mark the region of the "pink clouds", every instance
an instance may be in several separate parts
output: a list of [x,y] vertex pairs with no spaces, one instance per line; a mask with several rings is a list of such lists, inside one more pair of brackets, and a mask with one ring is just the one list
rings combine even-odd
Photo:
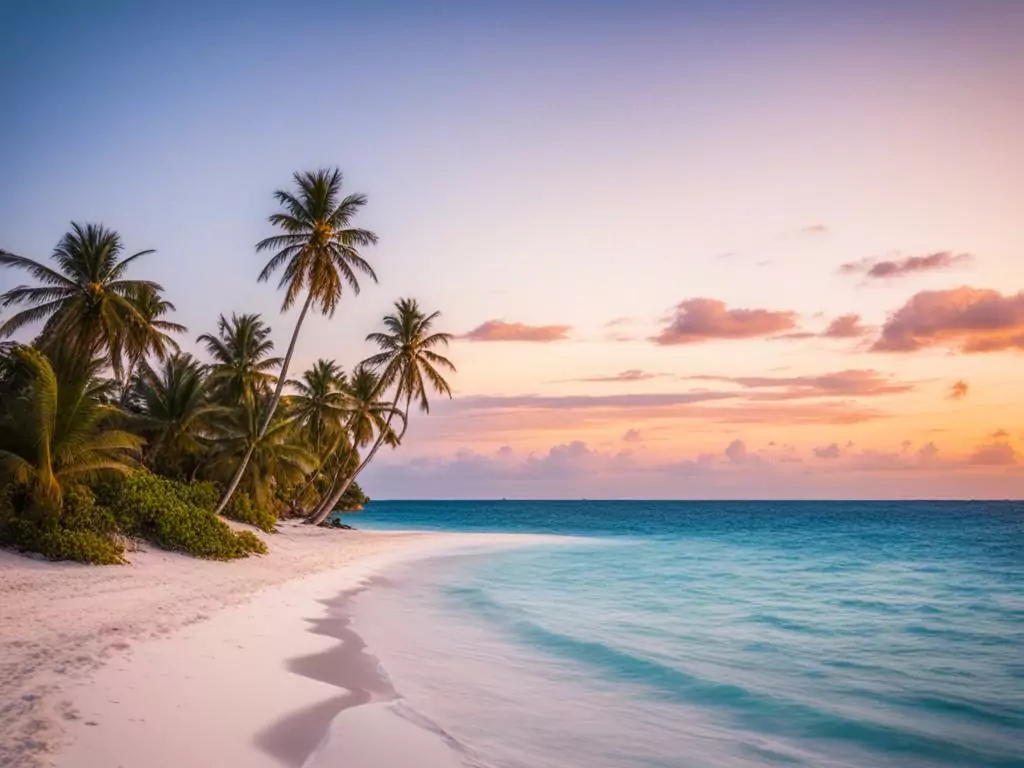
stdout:
[[631,428],[625,432],[622,438],[623,442],[632,443],[641,442],[643,438],[639,429]]
[[541,343],[559,341],[566,339],[572,326],[567,325],[531,325],[515,322],[511,323],[500,320],[490,320],[461,336],[461,338],[481,342],[537,342]]
[[760,376],[738,377],[694,376],[690,379],[727,381],[748,389],[779,389],[779,392],[753,394],[751,399],[770,400],[783,400],[813,397],[829,397],[876,396],[905,393],[915,388],[912,383],[896,381],[881,372],[871,369],[850,369],[832,373],[785,377]]
[[694,298],[682,302],[677,305],[665,328],[650,340],[660,345],[678,345],[725,339],[746,339],[766,336],[792,330],[796,325],[797,313],[789,311],[776,311],[764,309],[729,309],[723,301],[705,298]]
[[971,254],[942,251],[923,256],[909,257],[897,260],[874,260],[866,259],[841,265],[840,270],[841,274],[862,274],[869,278],[880,279],[902,277],[910,274],[951,268],[971,262],[974,258]]
[[1003,439],[977,447],[971,455],[969,460],[971,464],[986,466],[1006,466],[1015,465],[1018,460],[1018,453],[1015,448]]
[[573,380],[580,382],[611,383],[626,383],[650,380],[657,378],[664,377],[665,374],[654,373],[635,369],[629,369],[612,375],[604,376],[587,377]]
[[918,449],[839,451],[837,442],[812,451],[821,461],[804,463],[798,450],[789,445],[775,455],[739,438],[715,450],[679,456],[652,455],[643,451],[603,450],[580,439],[558,442],[541,451],[520,452],[506,447],[490,452],[461,449],[443,457],[403,459],[374,463],[365,475],[369,493],[388,498],[487,498],[491,497],[530,498],[780,498],[977,497],[1004,498],[1024,492],[1024,473],[1008,471],[1020,458],[1011,446],[1002,442],[983,446],[969,455],[942,459],[933,442]]
[[816,224],[803,227],[800,231],[801,234],[808,235],[824,235],[829,233],[830,229],[827,225],[821,224]]
[[813,448],[813,452],[816,458],[830,460],[839,458],[841,454],[841,451],[837,443],[832,443],[826,446]]
[[966,353],[992,352],[1006,350],[1024,350],[1024,292],[1004,296],[995,290],[964,287],[949,290],[919,292],[891,316],[883,327],[881,335],[872,347],[872,351],[887,352],[911,352],[930,347],[944,346],[957,348]]
[[826,329],[821,334],[822,337],[843,339],[850,338],[858,338],[863,336],[867,333],[867,329],[861,323],[860,315],[852,313],[839,316],[832,320]]

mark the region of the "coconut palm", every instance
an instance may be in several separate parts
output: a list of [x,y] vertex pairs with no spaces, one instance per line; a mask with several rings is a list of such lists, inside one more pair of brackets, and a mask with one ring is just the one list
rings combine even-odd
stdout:
[[266,412],[268,396],[263,396],[253,403],[244,402],[219,424],[220,436],[214,439],[208,471],[213,479],[222,480],[230,476],[244,454],[251,457],[237,486],[260,507],[267,508],[271,505],[275,488],[279,486],[293,486],[302,481],[317,462],[316,457],[304,444],[295,418],[280,415],[272,421],[270,428],[261,433],[262,414]]
[[[354,450],[372,444],[398,445],[398,437],[392,426],[394,419],[404,423],[404,415],[393,403],[381,399],[380,377],[368,368],[361,366],[354,373],[350,382],[351,412],[347,423],[349,438]],[[346,462],[340,465],[329,490],[313,513],[308,517],[307,522],[317,524],[322,523],[334,509],[358,473],[367,462],[365,458],[354,472],[348,471],[350,464]]]
[[150,466],[159,467],[162,474],[173,474],[191,479],[198,467],[198,458],[206,448],[206,440],[210,436],[214,420],[225,408],[210,401],[210,383],[203,366],[189,354],[175,353],[165,359],[159,369],[155,369],[146,361],[142,360],[134,388],[134,399],[138,402],[140,414],[135,418],[140,432],[149,438],[145,458]]
[[140,361],[150,354],[160,361],[166,360],[169,354],[179,350],[179,346],[170,334],[175,333],[183,333],[187,330],[186,326],[161,318],[177,309],[172,303],[164,299],[158,290],[152,286],[144,284],[131,293],[130,299],[142,318],[142,322],[132,324],[127,330],[125,342],[125,349],[127,365],[124,372],[124,385],[122,389],[122,405],[124,405],[131,391],[130,385],[132,377]]
[[305,431],[316,452],[320,454],[330,444],[331,436],[340,430],[348,411],[349,398],[346,392],[347,381],[344,373],[334,360],[319,359],[299,380],[290,382],[297,392],[288,398],[288,409]]
[[0,302],[4,307],[29,306],[8,318],[0,328],[0,336],[8,336],[24,326],[40,320],[46,320],[40,340],[44,347],[58,343],[69,345],[88,358],[94,350],[100,350],[118,380],[123,377],[122,355],[129,329],[145,322],[133,299],[138,292],[146,286],[159,291],[161,286],[151,282],[125,279],[126,270],[136,259],[154,252],[148,249],[123,258],[123,246],[119,234],[100,225],[72,223],[70,231],[64,235],[52,254],[53,266],[0,250],[0,265],[25,270],[41,284],[33,286],[21,285],[0,295]]
[[[330,317],[336,310],[346,283],[356,295],[360,289],[357,272],[377,280],[373,270],[358,249],[377,243],[377,237],[373,232],[352,226],[353,217],[367,204],[366,196],[358,193],[341,198],[342,172],[336,168],[294,173],[295,193],[279,189],[274,193],[283,210],[270,216],[268,221],[283,232],[260,241],[256,246],[257,252],[270,251],[274,252],[259,276],[259,281],[267,281],[280,267],[284,270],[278,287],[286,290],[281,312],[291,308],[306,293],[282,366],[279,380],[260,429],[261,434],[268,428],[279,403],[293,353],[305,316],[311,307]],[[250,454],[245,454],[218,507],[218,513],[225,507],[245,469]]]
[[[368,334],[367,340],[376,343],[382,351],[363,362],[365,366],[379,371],[378,386],[382,392],[394,386],[392,415],[402,408],[402,427],[395,442],[400,443],[406,432],[411,404],[414,400],[423,412],[429,413],[428,388],[451,398],[451,388],[440,371],[454,372],[456,368],[452,362],[434,350],[440,347],[447,347],[453,335],[434,331],[432,326],[441,313],[425,314],[414,299],[401,299],[395,303],[395,313],[386,315],[383,320],[386,332]],[[380,431],[373,446],[352,474],[335,488],[326,506],[332,509],[358,475],[370,463],[388,435],[389,430]]]
[[201,334],[196,341],[204,343],[208,352],[214,361],[210,368],[211,387],[218,402],[229,405],[242,402],[252,405],[264,394],[269,392],[275,378],[273,371],[281,365],[280,357],[271,357],[274,345],[270,337],[271,329],[262,320],[258,314],[232,314],[230,321],[223,315],[219,316],[217,334]]
[[105,472],[127,472],[135,465],[131,455],[143,444],[138,436],[112,427],[111,421],[118,411],[102,402],[109,392],[109,384],[95,379],[95,373],[105,363],[101,360],[78,363],[73,352],[51,360],[37,349],[21,346],[13,351],[13,361],[20,367],[24,386],[5,408],[0,425],[0,486],[8,483],[25,488],[30,513],[43,525],[57,524],[64,493],[70,484],[88,481]]

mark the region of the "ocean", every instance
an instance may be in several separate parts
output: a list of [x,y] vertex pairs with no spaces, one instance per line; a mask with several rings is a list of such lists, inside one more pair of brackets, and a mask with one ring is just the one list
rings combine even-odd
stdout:
[[570,537],[557,542],[408,563],[358,597],[352,625],[379,660],[413,719],[443,735],[468,765],[490,768],[708,768],[760,766],[1010,768],[1024,766],[1024,504],[1011,502],[790,502],[434,501],[373,503],[345,520],[361,528],[545,533]]

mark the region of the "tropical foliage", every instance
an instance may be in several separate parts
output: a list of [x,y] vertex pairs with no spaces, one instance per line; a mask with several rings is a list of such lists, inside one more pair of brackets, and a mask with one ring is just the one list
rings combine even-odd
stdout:
[[358,509],[368,501],[355,479],[382,447],[397,448],[405,436],[413,406],[429,413],[431,393],[452,396],[445,376],[456,369],[442,353],[452,337],[434,329],[440,313],[423,311],[414,299],[401,299],[383,319],[383,329],[366,337],[377,348],[368,359],[354,362],[347,376],[339,362],[323,357],[292,379],[287,378],[308,310],[332,318],[345,292],[359,293],[361,277],[377,278],[361,251],[377,242],[377,236],[353,222],[368,200],[361,194],[342,195],[342,172],[331,169],[295,174],[293,190],[273,193],[280,209],[268,219],[277,232],[256,244],[256,251],[272,254],[256,277],[262,282],[279,272],[283,312],[300,307],[284,357],[277,356],[271,327],[259,314],[230,312],[219,316],[213,329],[198,336],[191,352],[180,351],[188,341],[160,284],[137,276],[149,250],[126,256],[119,233],[99,225],[73,223],[45,263],[0,250],[0,266],[25,272],[32,281],[0,293],[0,308],[14,309],[0,325],[0,339],[37,327],[37,335],[27,342],[0,342],[0,545],[41,553],[48,557],[100,563],[124,563],[126,541],[136,539],[203,558],[230,559],[266,552],[265,542],[249,530],[234,530],[221,515],[272,533],[280,518],[301,516],[321,524],[335,511]]

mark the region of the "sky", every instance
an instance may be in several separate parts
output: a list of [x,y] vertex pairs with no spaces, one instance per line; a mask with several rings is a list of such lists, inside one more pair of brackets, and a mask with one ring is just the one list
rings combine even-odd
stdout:
[[[402,448],[382,451],[361,480],[374,498],[800,498],[1021,497],[1024,493],[1024,78],[1024,3],[997,0],[857,2],[292,2],[64,2],[0,3],[0,248],[45,259],[71,221],[101,222],[120,231],[130,252],[154,247],[135,274],[161,282],[189,332],[180,341],[190,351],[222,312],[261,312],[284,350],[296,313],[282,314],[276,285],[255,280],[265,260],[253,244],[272,233],[273,194],[298,170],[340,166],[347,190],[369,196],[358,223],[378,233],[380,244],[364,252],[380,278],[345,296],[334,318],[309,318],[295,354],[298,370],[325,356],[350,369],[374,350],[364,340],[397,298],[409,296],[442,313],[438,328],[453,333],[454,399],[435,398],[429,414],[415,414]],[[24,281],[21,273],[0,273],[0,290]]]

